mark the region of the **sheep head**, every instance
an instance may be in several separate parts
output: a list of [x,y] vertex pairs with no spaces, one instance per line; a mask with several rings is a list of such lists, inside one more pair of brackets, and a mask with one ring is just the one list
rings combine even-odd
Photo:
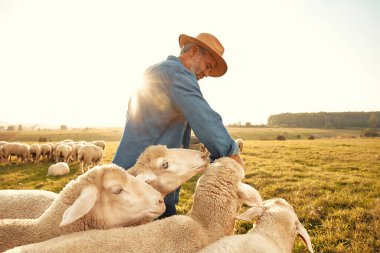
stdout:
[[[120,227],[135,224],[142,220],[149,221],[155,219],[165,211],[165,207],[162,195],[150,186],[130,175],[124,169],[112,164],[98,166],[82,175],[76,180],[71,181],[66,188],[72,193],[77,192],[76,197],[71,199],[72,202],[64,213],[60,226],[65,226],[72,223],[86,215],[91,216],[90,220],[94,220],[105,228]],[[66,194],[64,188],[61,194],[68,196],[71,193]],[[69,188],[77,188],[77,190],[72,190]]]
[[203,172],[210,160],[203,154],[201,152],[187,149],[171,148],[169,149],[165,146],[157,145],[155,146],[149,146],[139,157],[136,163],[132,168],[128,170],[130,174],[134,175],[139,179],[149,184],[163,195],[173,191],[192,177],[198,173]]
[[259,217],[257,223],[260,223],[260,218],[266,215],[267,212],[270,216],[275,217],[280,220],[285,224],[291,224],[285,228],[290,231],[295,230],[294,234],[298,234],[301,238],[310,253],[314,253],[312,246],[310,237],[307,232],[303,225],[302,225],[294,211],[293,207],[285,200],[280,198],[277,198],[264,201],[261,206],[256,206],[249,209],[242,214],[236,217],[237,219],[241,220],[250,221],[256,217]]

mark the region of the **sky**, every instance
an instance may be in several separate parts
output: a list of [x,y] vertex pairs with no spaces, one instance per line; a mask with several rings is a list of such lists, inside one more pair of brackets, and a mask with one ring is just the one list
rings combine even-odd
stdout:
[[27,124],[66,125],[70,127],[124,127],[129,97],[142,80],[142,75],[146,68],[165,59],[169,55],[179,55],[178,35],[185,34],[194,37],[203,32],[211,33],[219,39],[225,48],[224,57],[228,65],[228,72],[220,78],[205,78],[199,82],[203,94],[211,107],[221,115],[225,124],[237,123],[266,124],[270,115],[288,112],[307,112],[380,111],[380,0],[234,0],[195,0],[191,1],[173,0],[106,1],[102,0],[0,0],[0,124]]

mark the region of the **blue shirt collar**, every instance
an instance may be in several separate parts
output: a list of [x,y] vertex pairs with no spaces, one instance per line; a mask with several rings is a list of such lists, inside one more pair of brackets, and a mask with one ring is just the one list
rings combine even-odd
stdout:
[[167,58],[167,60],[171,60],[176,61],[181,68],[183,70],[189,73],[196,79],[196,75],[184,66],[181,61],[180,61],[178,57],[171,55],[170,54]]

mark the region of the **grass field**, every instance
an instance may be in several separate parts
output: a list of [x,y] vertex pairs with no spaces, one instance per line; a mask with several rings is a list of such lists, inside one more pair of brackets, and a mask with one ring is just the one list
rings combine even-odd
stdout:
[[[380,252],[380,139],[367,139],[359,138],[360,130],[277,129],[235,128],[229,130],[234,138],[240,137],[246,140],[243,153],[245,163],[246,177],[245,181],[255,187],[264,199],[279,197],[285,198],[294,208],[300,220],[308,231],[311,237],[315,252]],[[46,175],[50,162],[34,165],[0,165],[0,189],[44,189],[58,192],[70,180],[79,175],[79,167],[77,163],[70,164],[71,172],[68,176],[57,178]],[[83,140],[106,139],[107,143],[105,163],[111,161],[117,147],[122,130],[112,130],[91,130],[84,132],[79,130],[66,132],[56,131],[59,136],[51,132],[40,132],[16,134],[9,141],[35,142],[39,136],[48,136],[53,142],[68,138],[76,140]],[[178,207],[179,213],[186,213],[191,207],[196,178],[194,178],[182,186],[180,201]],[[252,227],[252,223],[246,222],[238,222],[236,226],[236,233],[244,233]],[[293,252],[307,252],[301,241],[297,239]],[[279,141],[273,140],[279,134],[288,136],[286,141]],[[311,135],[317,136],[316,140],[304,140]]]

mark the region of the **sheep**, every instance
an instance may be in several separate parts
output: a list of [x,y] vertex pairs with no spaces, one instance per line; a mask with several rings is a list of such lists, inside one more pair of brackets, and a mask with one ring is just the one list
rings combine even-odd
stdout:
[[56,159],[56,163],[62,158],[64,162],[68,163],[72,152],[72,147],[68,145],[63,143],[59,143],[56,147],[55,151]]
[[4,159],[5,160],[3,149],[3,147],[4,146],[0,145],[0,161],[1,163]]
[[[166,146],[160,145],[154,145],[146,148],[138,158],[134,166],[127,171],[128,173],[149,184],[164,196],[178,188],[181,185],[195,175],[204,171],[209,162],[208,158],[204,156],[198,151],[186,149],[167,148]],[[39,209],[38,199],[35,199],[35,202],[29,203],[29,207],[25,208],[26,213],[28,208]],[[2,207],[6,210],[7,202],[0,199],[0,203],[2,203]],[[20,202],[20,206],[27,206]],[[41,210],[41,215],[44,210]]]
[[0,190],[0,219],[10,219],[19,218],[24,219],[28,218],[33,219],[37,218],[50,206],[53,201],[57,198],[58,194],[53,192],[42,190]]
[[84,173],[85,169],[90,163],[94,165],[97,165],[101,160],[103,156],[103,150],[99,147],[92,144],[88,144],[83,146],[78,149],[78,159],[80,163],[81,172]]
[[195,191],[193,209],[186,215],[177,215],[135,227],[117,228],[102,231],[98,230],[84,231],[62,236],[43,242],[15,248],[8,252],[47,252],[51,253],[58,252],[140,252],[147,252],[151,253],[160,252],[196,252],[208,244],[222,237],[233,233],[235,217],[243,201],[255,205],[260,205],[262,201],[260,196],[254,188],[245,186],[241,187],[241,182],[244,177],[244,171],[238,163],[229,158],[220,158],[208,168],[200,179]]
[[32,144],[29,149],[31,158],[32,158],[34,163],[37,163],[40,157],[41,153],[41,146],[38,144]]
[[101,148],[102,148],[103,152],[105,149],[106,145],[105,141],[99,140],[97,141],[93,141],[89,142],[91,143]]
[[132,175],[133,175],[149,184],[163,195],[165,195],[173,191],[192,177],[199,173],[203,173],[209,163],[209,159],[205,155],[198,151],[188,149],[174,148],[168,148],[163,145],[153,145],[146,148],[139,156],[134,166],[127,170]]
[[11,162],[11,157],[14,155],[20,158],[26,163],[27,163],[30,157],[29,146],[28,144],[27,144],[15,142],[11,143],[7,143],[2,146],[3,148],[3,156],[5,160],[8,160],[9,158],[9,165]]
[[4,141],[0,141],[0,146],[1,146],[8,143],[9,142]]
[[240,152],[244,151],[243,150],[244,143],[243,139],[239,138],[235,140],[235,142],[239,148]]
[[70,170],[68,164],[64,162],[58,162],[60,163],[53,164],[49,167],[47,175],[58,176],[66,175],[66,174],[70,173]]
[[41,155],[42,159],[46,158],[46,160],[50,160],[52,156],[52,145],[45,143],[46,144],[41,144]]
[[158,217],[165,211],[165,205],[162,195],[147,184],[129,174],[119,166],[112,164],[102,166],[98,166],[68,183],[60,193],[58,197],[46,211],[38,219],[6,219],[0,220],[0,252],[18,246],[43,241],[61,235],[78,231],[93,229],[105,229],[117,227],[126,226],[140,222],[141,220],[150,221]]
[[291,253],[294,243],[296,235],[299,234],[307,247],[308,251],[313,253],[313,250],[310,238],[307,232],[298,219],[292,207],[283,199],[278,198],[264,201],[261,206],[252,207],[236,218],[249,221],[258,216],[256,223],[252,229],[247,234],[228,236],[221,239],[209,245],[200,251],[198,253],[212,253],[223,252],[227,253],[238,252],[267,253]]
[[84,143],[80,142],[81,143],[75,143],[74,151],[73,152],[72,156],[74,161],[76,161],[78,158],[78,152],[81,147],[87,144],[88,143]]

